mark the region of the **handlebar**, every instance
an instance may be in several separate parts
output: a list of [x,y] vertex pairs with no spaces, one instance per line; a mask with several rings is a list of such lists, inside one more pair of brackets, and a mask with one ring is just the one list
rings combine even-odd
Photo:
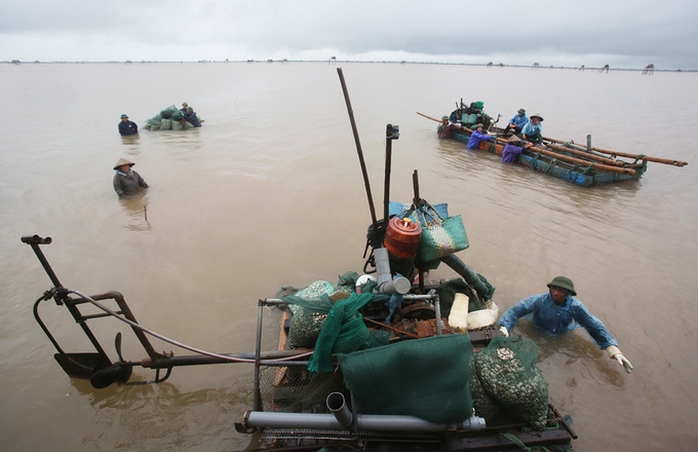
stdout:
[[32,236],[25,236],[21,237],[21,241],[24,243],[31,245],[35,245],[51,244],[52,240],[52,238],[51,237],[47,237],[43,238],[36,234]]

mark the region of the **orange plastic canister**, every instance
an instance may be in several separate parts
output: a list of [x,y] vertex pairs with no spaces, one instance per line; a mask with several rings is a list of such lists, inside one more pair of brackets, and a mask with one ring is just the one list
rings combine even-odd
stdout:
[[421,237],[422,229],[420,224],[412,221],[408,218],[401,219],[397,217],[393,217],[389,221],[384,240],[384,245],[393,256],[405,258],[411,258],[416,256],[418,250]]

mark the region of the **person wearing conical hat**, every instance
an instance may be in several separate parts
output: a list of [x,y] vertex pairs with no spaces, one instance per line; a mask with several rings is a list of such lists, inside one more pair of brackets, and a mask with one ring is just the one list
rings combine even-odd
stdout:
[[125,114],[121,114],[121,121],[118,125],[118,129],[121,136],[125,136],[134,135],[138,134],[138,125],[134,122],[129,120],[129,117]]
[[512,133],[518,135],[521,131],[524,125],[529,122],[529,118],[526,115],[526,109],[520,108],[515,116],[511,118],[507,126],[504,131],[504,135],[507,136]]
[[506,144],[502,151],[502,161],[506,163],[515,163],[517,160],[523,149],[523,143],[521,139],[516,135],[511,135],[508,139]]
[[143,178],[136,172],[132,168],[136,163],[123,158],[120,158],[114,167],[115,173],[113,180],[113,186],[119,198],[125,198],[137,193],[141,190],[149,187]]
[[614,360],[629,373],[633,370],[632,364],[619,350],[617,341],[600,319],[596,317],[577,299],[574,284],[571,279],[565,276],[556,276],[551,282],[547,284],[548,292],[524,298],[503,313],[499,320],[500,329],[506,337],[512,331],[521,317],[530,320],[537,329],[551,336],[558,337],[580,326],[584,328],[592,339],[601,349],[606,350],[610,358]]
[[543,117],[539,114],[535,114],[530,116],[529,122],[525,125],[523,127],[521,131],[521,137],[525,140],[535,144],[540,144],[543,142],[542,131],[542,125]]

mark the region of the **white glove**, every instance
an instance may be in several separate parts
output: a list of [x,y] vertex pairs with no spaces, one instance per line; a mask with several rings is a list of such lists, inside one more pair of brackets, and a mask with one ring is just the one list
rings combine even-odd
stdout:
[[624,357],[621,351],[615,346],[609,346],[606,350],[611,358],[616,360],[619,365],[623,366],[626,372],[629,373],[634,369],[632,365],[628,359]]
[[505,337],[508,337],[509,335],[508,329],[506,327],[502,326],[500,326],[499,330],[502,332]]

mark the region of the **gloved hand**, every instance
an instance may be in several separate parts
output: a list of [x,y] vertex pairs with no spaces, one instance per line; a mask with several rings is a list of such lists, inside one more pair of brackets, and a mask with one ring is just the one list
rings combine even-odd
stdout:
[[499,329],[504,335],[504,336],[508,337],[509,335],[508,329],[506,327],[502,326],[501,325]]
[[615,346],[610,346],[606,349],[611,359],[615,359],[618,363],[618,364],[623,366],[626,372],[629,373],[634,369],[632,365],[628,359],[624,357],[620,350]]

